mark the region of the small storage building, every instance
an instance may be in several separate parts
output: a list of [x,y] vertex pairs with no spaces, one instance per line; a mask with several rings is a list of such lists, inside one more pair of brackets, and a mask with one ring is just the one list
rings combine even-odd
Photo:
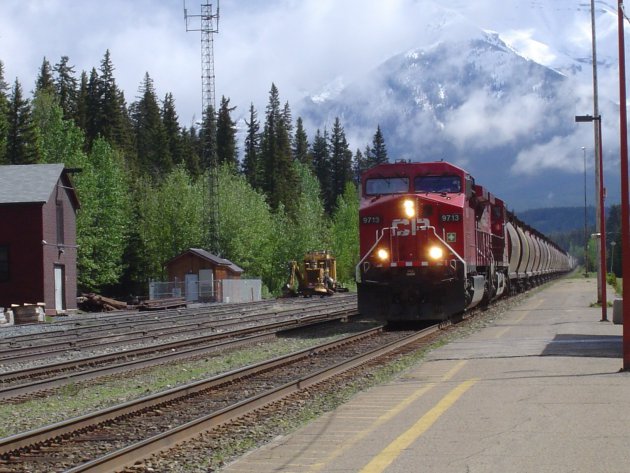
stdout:
[[80,205],[68,174],[70,170],[65,169],[63,164],[39,164],[35,165],[0,165],[0,306],[7,308],[14,304],[21,305],[45,302],[46,314],[51,315],[76,310],[77,276],[76,212]]
[[222,295],[217,293],[219,286],[215,282],[225,280],[240,279],[244,270],[228,260],[212,254],[205,250],[196,248],[191,248],[165,263],[169,282],[180,281],[183,285],[182,295],[189,301],[222,301]]

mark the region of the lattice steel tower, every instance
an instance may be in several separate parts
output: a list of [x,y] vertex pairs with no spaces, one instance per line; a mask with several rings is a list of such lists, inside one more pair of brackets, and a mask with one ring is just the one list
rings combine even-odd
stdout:
[[[216,114],[215,95],[215,82],[213,44],[213,34],[218,33],[219,15],[219,0],[217,0],[216,14],[212,14],[212,3],[201,3],[201,15],[189,15],[184,1],[184,14],[187,32],[196,31],[201,32],[202,102],[202,115],[208,123],[209,117],[206,116],[211,106],[212,112]],[[216,149],[211,149],[210,143],[216,143],[216,139],[211,141],[206,136],[202,143],[202,161],[209,164],[208,193],[208,242],[211,250],[216,254],[220,253],[218,237],[219,221],[218,190],[218,167]],[[199,18],[199,27],[190,27],[190,20]]]

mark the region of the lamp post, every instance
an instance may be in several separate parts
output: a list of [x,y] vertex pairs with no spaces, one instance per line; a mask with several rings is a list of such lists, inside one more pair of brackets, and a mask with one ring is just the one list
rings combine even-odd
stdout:
[[587,221],[587,184],[586,161],[586,148],[582,146],[584,165],[584,272],[585,270],[584,277],[588,277],[588,244]]
[[[602,317],[601,321],[607,321],[606,279],[606,248],[605,225],[604,196],[602,156],[602,152],[601,148],[602,144],[600,138],[599,142],[598,159],[596,163],[599,167],[598,192],[599,221],[600,255],[598,269],[598,280],[601,286],[601,297]],[[597,134],[601,138],[601,115],[596,116],[586,115],[575,116],[576,123],[597,121]]]

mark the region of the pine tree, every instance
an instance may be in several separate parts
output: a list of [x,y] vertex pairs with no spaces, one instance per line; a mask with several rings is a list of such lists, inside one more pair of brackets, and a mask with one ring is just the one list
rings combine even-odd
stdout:
[[304,129],[302,118],[298,116],[296,130],[293,143],[293,159],[305,165],[312,170],[313,168],[312,157],[309,153],[309,147],[308,138],[305,130]]
[[335,201],[331,201],[332,193],[332,182],[331,165],[328,135],[325,128],[322,135],[318,128],[312,144],[311,151],[315,173],[320,183],[322,198],[324,205],[327,210],[332,209]]
[[51,66],[48,60],[44,57],[36,82],[35,95],[45,91],[49,93],[55,93],[54,83]]
[[167,143],[167,138],[152,80],[147,72],[140,90],[141,98],[132,106],[134,127],[136,138],[136,147],[139,171],[150,174],[154,178],[158,179],[170,172],[173,166]]
[[217,119],[217,155],[219,165],[228,164],[235,172],[238,167],[238,155],[236,143],[236,124],[231,117],[231,112],[237,108],[229,106],[230,99],[222,97]]
[[202,174],[201,165],[201,147],[199,138],[195,127],[193,125],[188,129],[182,129],[182,155],[187,169],[189,173],[193,178],[197,178]]
[[292,216],[297,198],[297,178],[295,170],[292,165],[291,146],[289,131],[285,122],[287,114],[287,107],[281,112],[278,88],[272,84],[269,101],[266,111],[266,118],[261,143],[262,180],[261,187],[267,196],[272,209],[277,210],[281,204],[285,206],[288,214]]
[[208,105],[207,109],[204,112],[201,130],[200,131],[201,157],[201,168],[204,172],[208,170],[216,169],[218,160],[217,153],[217,118],[213,105]]
[[177,165],[186,161],[183,152],[183,140],[177,112],[176,112],[174,99],[172,93],[167,93],[162,104],[161,114],[162,122],[164,127],[167,144],[167,148],[173,165]]
[[132,150],[131,141],[131,126],[129,119],[123,92],[118,88],[113,74],[114,70],[109,50],[107,50],[101,63],[100,70],[101,73],[97,81],[97,95],[99,102],[99,106],[97,114],[97,130],[99,134],[117,149],[128,153]]
[[9,107],[9,100],[7,93],[9,87],[4,78],[4,65],[2,61],[0,61],[0,165],[8,164],[7,149],[7,139],[9,127],[8,117]]
[[[352,181],[352,154],[346,139],[344,130],[338,117],[334,121],[332,133],[330,137],[331,182],[331,194],[326,201],[332,204],[336,203],[338,196],[343,195],[347,183]],[[332,206],[326,210],[332,211]]]
[[77,126],[86,132],[86,137],[87,139],[88,117],[89,98],[88,91],[88,78],[87,74],[84,70],[81,75],[79,88],[77,94],[76,105],[76,109],[73,117]]
[[370,149],[370,154],[368,158],[368,163],[369,167],[379,164],[388,163],[388,158],[385,143],[379,124],[377,130],[374,135],[372,143],[372,147]]
[[7,159],[10,164],[36,164],[39,160],[39,154],[36,129],[32,119],[32,114],[29,100],[24,98],[22,94],[22,87],[16,78],[9,103],[8,122],[7,147]]
[[257,113],[252,102],[249,111],[249,121],[246,120],[247,132],[245,139],[245,146],[243,163],[242,167],[242,171],[245,176],[247,181],[252,188],[259,188],[261,179],[260,176],[260,143],[261,139],[260,130],[260,125],[257,118]]
[[62,56],[60,62],[55,65],[54,69],[57,75],[55,82],[55,90],[59,100],[59,103],[63,111],[63,115],[64,119],[68,119],[76,117],[77,109],[77,80],[74,76],[74,68],[68,64],[69,60],[68,56]]
[[364,155],[361,150],[357,148],[354,158],[353,163],[353,178],[356,186],[360,183],[362,173],[368,168],[366,159]]
[[[92,68],[86,85],[85,94],[85,118],[86,148],[90,148],[93,141],[99,136],[100,131],[101,99],[98,74],[95,68]],[[82,116],[78,118],[81,120]]]

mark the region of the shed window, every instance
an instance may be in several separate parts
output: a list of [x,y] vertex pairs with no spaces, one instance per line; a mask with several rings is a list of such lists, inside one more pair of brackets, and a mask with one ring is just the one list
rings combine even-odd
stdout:
[[7,282],[9,279],[9,250],[8,246],[0,245],[0,282]]

